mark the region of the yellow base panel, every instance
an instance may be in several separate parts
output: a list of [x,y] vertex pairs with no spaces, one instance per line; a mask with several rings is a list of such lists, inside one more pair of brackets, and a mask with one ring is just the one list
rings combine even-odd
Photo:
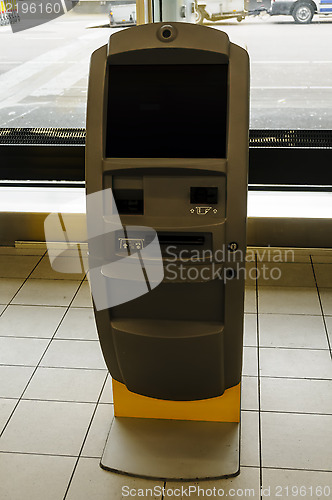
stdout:
[[125,385],[113,379],[113,387],[114,409],[115,416],[120,417],[146,418],[163,419],[188,420],[222,422],[240,422],[240,406],[241,384],[228,389],[219,397],[195,401],[174,401],[155,399],[133,393],[128,390]]

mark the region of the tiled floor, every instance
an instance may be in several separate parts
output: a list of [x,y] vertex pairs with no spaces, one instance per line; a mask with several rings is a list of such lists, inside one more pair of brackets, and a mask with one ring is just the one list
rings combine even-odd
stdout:
[[201,482],[197,484],[162,482],[127,477],[103,471],[98,465],[113,413],[111,385],[98,342],[87,281],[81,273],[60,275],[51,269],[47,255],[40,249],[0,249],[0,500],[114,500],[133,496],[158,499],[175,497],[180,498],[196,498],[225,496],[262,498],[290,497],[313,499],[332,498],[332,255],[327,253],[298,251],[291,263],[274,260],[276,252],[264,257],[262,250],[256,252],[259,277],[255,280],[255,263],[247,264],[251,275],[247,278],[242,397],[242,422],[241,475],[232,479]]

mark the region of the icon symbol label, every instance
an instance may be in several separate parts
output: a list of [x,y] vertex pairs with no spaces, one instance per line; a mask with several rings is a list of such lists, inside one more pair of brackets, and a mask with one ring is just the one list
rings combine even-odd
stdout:
[[118,238],[119,242],[119,245],[120,249],[124,249],[137,250],[141,250],[144,246],[144,241],[143,239],[129,238]]
[[196,213],[199,215],[205,215],[210,211],[212,207],[196,207]]

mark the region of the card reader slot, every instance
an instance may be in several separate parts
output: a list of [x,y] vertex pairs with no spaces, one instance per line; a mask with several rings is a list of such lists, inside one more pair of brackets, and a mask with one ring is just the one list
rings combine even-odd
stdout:
[[194,235],[172,234],[164,234],[158,233],[158,237],[160,245],[186,245],[199,246],[204,245],[205,241],[205,235]]

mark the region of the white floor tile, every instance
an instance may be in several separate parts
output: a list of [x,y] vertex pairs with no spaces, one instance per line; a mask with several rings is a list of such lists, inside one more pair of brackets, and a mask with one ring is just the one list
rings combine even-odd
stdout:
[[329,340],[330,346],[332,346],[332,316],[326,316],[325,319],[327,329]]
[[111,425],[114,414],[114,408],[112,404],[99,404],[95,414],[84,446],[82,452],[82,456],[88,457],[101,458],[106,442],[108,434],[110,430]]
[[94,340],[98,340],[98,337],[93,308],[75,308],[71,307],[67,312],[54,338],[69,339]]
[[92,301],[90,289],[88,281],[84,281],[77,294],[73,302],[72,307],[91,307],[93,306]]
[[[157,486],[162,490],[163,482],[159,481],[154,481],[126,476],[106,471],[101,469],[99,463],[99,459],[93,458],[80,458],[79,462],[66,498],[66,500],[121,500],[125,498],[133,498],[129,493],[131,488],[138,499],[139,490],[151,489]],[[160,494],[148,496],[143,493],[140,498],[148,498],[151,500],[161,500],[162,496],[162,492],[160,490]]]
[[246,287],[245,290],[244,313],[255,313],[257,312],[256,299],[256,288],[254,287]]
[[287,412],[332,414],[332,380],[318,380],[279,378],[268,378],[262,377],[260,382],[261,396],[261,409],[264,411]]
[[315,287],[315,282],[312,267],[310,263],[281,263],[274,262],[270,263],[264,263],[258,264],[258,283],[260,287],[264,286],[293,287]]
[[5,453],[0,453],[0,499],[5,500],[62,500],[64,496],[76,459],[69,457],[64,457],[32,455]]
[[329,351],[324,350],[292,349],[260,348],[260,375],[264,376],[275,377],[313,378],[332,378],[332,365]]
[[332,315],[332,288],[321,288],[320,286],[319,290],[323,311],[325,315]]
[[27,384],[33,372],[34,367],[15,366],[0,366],[0,397],[15,398],[19,398]]
[[246,376],[258,376],[258,367],[257,348],[255,347],[244,347],[243,350],[243,363],[242,374]]
[[259,331],[260,347],[283,347],[321,349],[328,349],[327,339],[323,320],[322,316],[293,315],[273,314],[261,314],[259,317]]
[[27,278],[40,259],[40,256],[26,256],[4,255],[0,255],[0,278]]
[[67,308],[61,307],[31,306],[19,305],[10,305],[3,314],[0,319],[0,336],[32,337],[45,338],[50,338],[52,337]]
[[45,280],[29,279],[15,297],[12,304],[40,305],[61,306],[68,306],[78,288],[80,282],[76,281],[62,280]]
[[24,281],[23,279],[5,278],[0,278],[0,303],[3,304],[8,304],[12,299],[19,289]]
[[332,424],[332,416],[328,415],[312,415],[285,413],[265,413],[263,412],[261,416],[262,430],[262,461],[263,467],[304,469],[311,470],[331,470],[331,462],[332,434],[329,430]]
[[306,287],[267,287],[263,286],[258,288],[258,305],[259,313],[272,313],[295,314],[317,315],[321,314],[317,291],[314,287],[310,288]]
[[323,472],[300,470],[274,469],[264,469],[262,473],[263,483],[263,490],[267,499],[276,500],[282,498],[303,498],[307,500],[319,500],[331,498],[332,486],[332,475],[328,472]]
[[87,403],[80,403],[37,401],[33,401],[21,400],[16,409],[0,441],[0,451],[30,453],[43,453],[57,455],[69,455],[78,456],[81,447],[92,416],[95,405]]
[[330,263],[316,263],[314,264],[314,268],[316,279],[319,288],[320,287],[332,287],[332,262]]
[[0,364],[7,365],[17,365],[34,366],[38,363],[48,344],[49,340],[43,339],[20,338],[6,337],[0,337]]
[[0,305],[0,316],[4,310],[5,310],[6,306],[7,305]]
[[112,378],[110,374],[108,374],[107,380],[103,390],[102,395],[100,401],[100,403],[113,403],[113,397],[112,382]]
[[241,386],[241,406],[242,410],[253,410],[258,411],[259,407],[258,398],[258,377],[253,377],[243,376]]
[[17,399],[4,399],[0,398],[0,433],[1,433],[8,420],[9,419],[11,414],[17,403]]
[[241,411],[241,439],[240,460],[241,466],[259,466],[259,423],[258,412],[250,411]]
[[243,342],[245,346],[257,346],[257,315],[255,314],[250,314],[248,313],[244,315],[244,337]]
[[63,401],[93,402],[97,401],[103,384],[106,377],[106,371],[100,370],[84,370],[74,369],[52,368],[43,368],[39,367],[36,371],[28,387],[23,396],[24,399],[33,399]]
[[202,481],[193,483],[189,482],[171,482],[167,481],[165,491],[164,499],[177,498],[183,500],[187,498],[193,500],[205,498],[212,498],[231,497],[235,494],[235,498],[242,496],[241,491],[247,491],[246,495],[252,499],[259,500],[260,498],[260,479],[259,468],[249,467],[241,467],[240,474],[235,477],[226,479]]
[[106,367],[101,350],[99,342],[93,341],[65,340],[53,340],[44,357],[41,363],[41,366],[50,367],[75,368],[98,369],[106,369]]
[[59,257],[54,261],[53,266],[51,266],[49,257],[46,254],[31,275],[31,279],[52,279],[57,280],[61,279],[72,280],[83,280],[85,273],[81,271],[81,264],[79,260],[74,257]]

